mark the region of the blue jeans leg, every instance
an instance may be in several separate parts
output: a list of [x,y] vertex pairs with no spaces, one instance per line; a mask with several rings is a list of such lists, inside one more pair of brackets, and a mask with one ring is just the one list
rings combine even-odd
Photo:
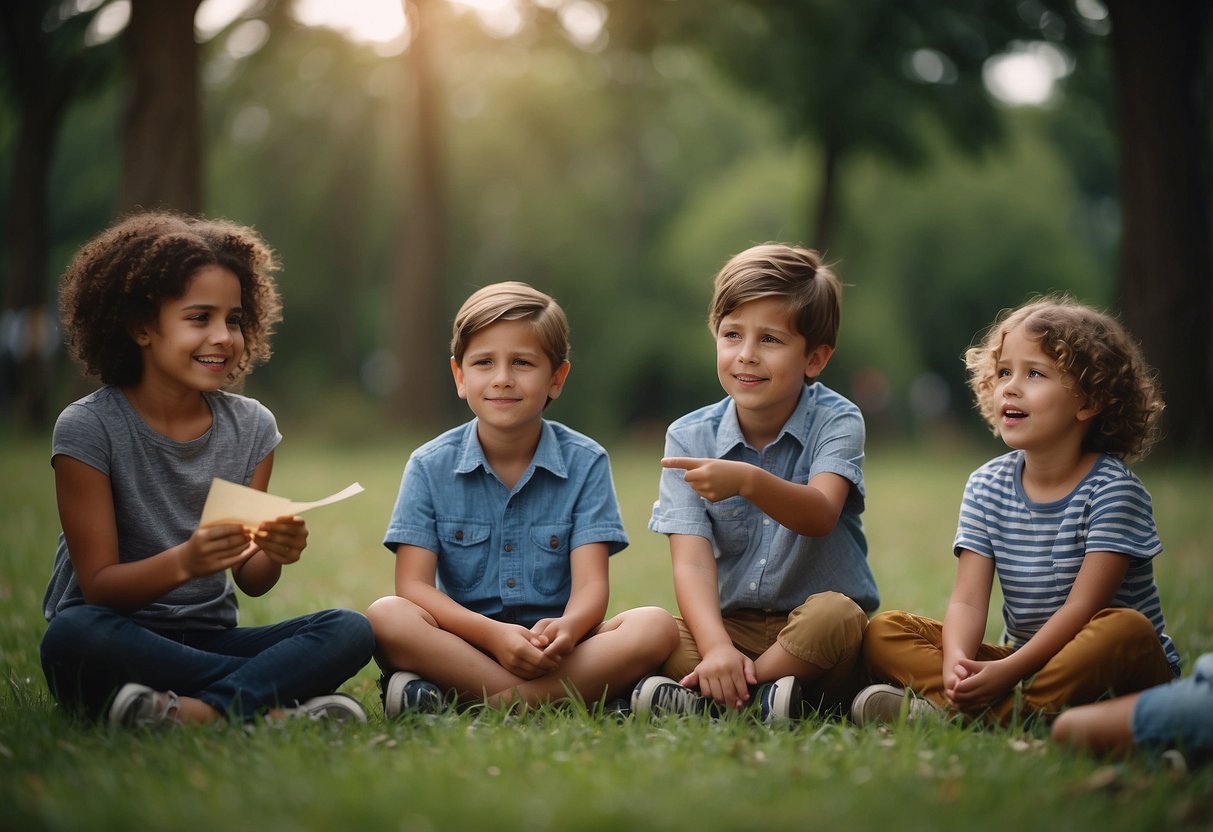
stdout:
[[43,667],[51,693],[65,708],[81,709],[93,719],[102,715],[115,690],[129,681],[198,698],[235,718],[251,718],[258,710],[277,704],[287,704],[331,691],[357,672],[370,658],[374,642],[369,623],[360,613],[347,610],[328,610],[263,627],[159,632],[147,629],[127,616],[100,606],[82,605],[62,611],[50,623],[40,649]]
[[355,674],[371,660],[375,641],[369,622],[362,613],[341,609],[330,609],[294,618],[272,625],[215,631],[190,631],[184,640],[188,646],[219,655],[240,657],[244,661],[235,671],[213,681],[195,695],[215,708],[248,718],[264,707],[275,705],[292,705],[317,695],[331,692]]
[[1132,719],[1132,730],[1137,745],[1158,749],[1178,747],[1202,760],[1213,756],[1213,652],[1199,657],[1190,676],[1142,692],[1134,708]]

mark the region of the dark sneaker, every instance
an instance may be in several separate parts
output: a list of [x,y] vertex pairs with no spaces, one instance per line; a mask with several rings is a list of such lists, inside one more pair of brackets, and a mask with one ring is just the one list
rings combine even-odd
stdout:
[[668,677],[652,675],[642,679],[633,690],[630,711],[638,717],[650,716],[655,717],[682,714],[701,714],[716,716],[718,712],[713,702],[708,698],[700,695],[692,689],[679,685],[676,681]]
[[117,692],[108,712],[108,723],[113,726],[132,729],[151,728],[179,723],[177,717],[180,707],[178,695],[171,691],[156,691],[149,687],[134,683],[127,683]]
[[330,720],[338,722],[352,722],[367,723],[367,716],[360,703],[352,696],[342,693],[334,693],[310,698],[299,705],[285,710],[286,715],[293,718],[304,718],[312,720]]
[[942,712],[933,703],[903,688],[886,684],[879,684],[866,687],[857,694],[851,705],[851,719],[858,726],[869,724],[886,724],[899,722],[904,715],[906,722],[942,717]]
[[605,717],[612,717],[621,721],[631,715],[630,699],[618,698],[614,699],[606,700],[602,705],[602,715]]
[[801,687],[796,677],[789,675],[777,680],[757,686],[753,698],[753,705],[757,710],[757,714],[764,723],[769,724],[792,720],[800,718],[802,705]]
[[405,712],[424,713],[435,713],[442,708],[444,699],[442,691],[438,686],[414,673],[399,670],[385,679],[381,677],[381,688],[385,715],[390,719],[395,719]]

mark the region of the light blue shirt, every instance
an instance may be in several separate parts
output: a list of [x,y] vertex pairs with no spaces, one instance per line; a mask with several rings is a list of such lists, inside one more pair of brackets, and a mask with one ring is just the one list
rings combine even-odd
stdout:
[[610,555],[622,550],[628,543],[616,497],[606,451],[597,442],[557,422],[543,420],[540,439],[530,465],[511,489],[506,487],[488,464],[478,439],[476,419],[435,438],[414,451],[407,463],[384,543],[390,551],[407,543],[436,553],[438,585],[451,598],[471,610],[498,620],[530,626],[540,619],[562,615],[571,593],[571,552],[582,545],[606,542]]
[[867,560],[867,543],[860,517],[865,500],[862,470],[865,429],[861,413],[853,403],[819,383],[806,384],[796,406],[775,440],[763,450],[747,445],[738,422],[735,404],[730,397],[675,420],[666,433],[665,455],[734,460],[751,463],[783,479],[803,485],[820,472],[839,474],[853,484],[834,530],[822,537],[803,536],[782,526],[740,495],[713,504],[699,495],[684,481],[684,470],[664,469],[648,529],[659,533],[703,536],[711,543],[715,554],[722,613],[746,608],[788,613],[814,594],[825,591],[843,592],[868,613],[879,607],[879,593]]
[[1120,459],[1104,453],[1069,495],[1049,503],[1032,502],[1022,487],[1023,451],[1016,450],[991,460],[972,474],[965,487],[953,551],[966,549],[993,560],[1004,599],[1005,638],[1017,648],[1024,644],[1057,612],[1068,597],[1087,552],[1109,552],[1127,555],[1131,564],[1110,606],[1134,609],[1146,616],[1153,624],[1174,673],[1179,674],[1180,656],[1171,638],[1167,634],[1151,560],[1162,551],[1153,516],[1151,497],[1139,479]]

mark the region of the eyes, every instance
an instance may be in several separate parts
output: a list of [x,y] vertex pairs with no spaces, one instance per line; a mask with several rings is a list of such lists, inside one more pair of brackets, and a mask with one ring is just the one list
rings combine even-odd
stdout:
[[[209,312],[198,312],[188,316],[186,320],[202,325],[210,324],[213,315]],[[243,313],[236,312],[229,315],[226,320],[226,325],[229,327],[238,328],[242,326],[243,320]]]
[[[1010,368],[1003,368],[998,368],[996,372],[996,376],[998,379],[1009,378],[1012,374]],[[1028,370],[1027,375],[1028,378],[1044,378],[1046,377],[1044,373],[1037,369],[1033,368]]]
[[[720,334],[720,339],[728,341],[739,341],[743,339],[743,335],[739,331],[733,330],[722,330]],[[760,343],[777,344],[775,345],[786,343],[775,335],[765,334],[760,337]]]
[[[525,358],[517,357],[511,360],[512,366],[525,367],[532,367],[537,366],[535,362]],[[474,360],[469,364],[474,367],[490,367],[494,364],[493,359],[487,357]]]

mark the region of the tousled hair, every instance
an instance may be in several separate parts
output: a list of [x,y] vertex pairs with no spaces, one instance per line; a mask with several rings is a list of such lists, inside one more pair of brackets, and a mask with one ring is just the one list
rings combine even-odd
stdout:
[[716,334],[722,319],[744,304],[754,300],[771,297],[785,299],[792,324],[798,333],[806,339],[806,353],[824,344],[832,348],[836,345],[840,323],[842,284],[817,251],[798,246],[769,242],[742,251],[728,260],[716,276],[708,321],[711,331]]
[[522,282],[506,281],[482,287],[469,296],[458,312],[453,322],[450,351],[457,364],[462,364],[463,356],[472,337],[493,323],[504,320],[521,320],[531,323],[545,353],[551,359],[553,372],[568,360],[570,348],[569,324],[562,308],[552,297]]
[[227,378],[228,385],[239,381],[271,356],[270,339],[274,325],[282,319],[282,303],[273,277],[279,266],[275,254],[254,229],[223,220],[213,220],[167,212],[140,212],[124,218],[83,245],[61,277],[59,299],[61,323],[69,351],[88,375],[96,375],[106,385],[127,386],[139,383],[143,371],[142,354],[131,332],[156,322],[162,303],[185,295],[191,278],[202,268],[215,265],[231,271],[239,280],[243,314],[240,325],[244,340],[244,353]]
[[1084,406],[1097,409],[1083,440],[1083,450],[1106,452],[1130,462],[1145,456],[1159,437],[1158,423],[1165,406],[1158,387],[1155,371],[1147,363],[1139,344],[1115,318],[1067,296],[1054,294],[1035,298],[1019,308],[1003,310],[977,344],[967,349],[964,356],[969,384],[981,415],[997,434],[998,406],[994,396],[998,364],[1005,336],[1022,325],[1032,338],[1038,339],[1043,352],[1054,360],[1064,382],[1084,401]]

